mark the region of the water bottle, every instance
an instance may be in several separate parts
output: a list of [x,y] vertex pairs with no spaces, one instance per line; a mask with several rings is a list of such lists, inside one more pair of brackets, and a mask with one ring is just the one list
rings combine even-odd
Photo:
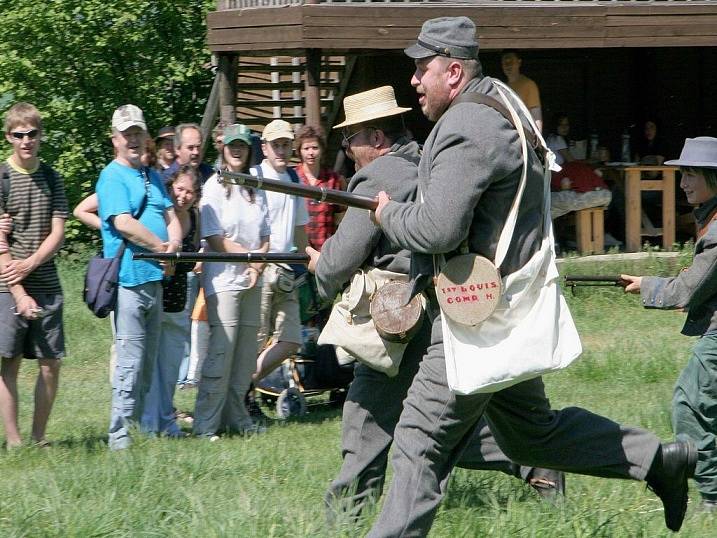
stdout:
[[590,141],[589,158],[592,160],[598,160],[598,152],[599,138],[597,133],[593,132],[590,136]]
[[305,357],[314,357],[316,353],[318,336],[319,336],[319,332],[318,328],[311,326],[302,326],[302,340],[303,344],[300,350],[300,354]]
[[630,162],[631,158],[630,141],[630,137],[629,133],[626,128],[622,135],[621,158],[622,162]]

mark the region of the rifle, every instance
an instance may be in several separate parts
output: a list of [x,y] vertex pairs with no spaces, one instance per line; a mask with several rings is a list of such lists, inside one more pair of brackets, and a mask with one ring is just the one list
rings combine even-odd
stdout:
[[220,182],[260,189],[312,199],[321,202],[326,202],[368,210],[375,210],[378,204],[376,198],[354,194],[348,192],[322,187],[314,187],[297,183],[265,178],[260,178],[249,174],[225,171],[220,171]]
[[597,286],[601,287],[608,286],[620,286],[624,288],[627,284],[627,282],[618,276],[585,275],[566,275],[563,280],[564,286],[566,287],[570,287],[574,296],[575,294],[575,287],[593,287]]
[[310,258],[307,254],[293,253],[252,253],[254,252],[239,253],[201,252],[203,253],[189,252],[159,253],[147,252],[133,253],[133,259],[137,260],[146,259],[163,260],[177,262],[220,262],[251,263],[284,263],[309,264]]

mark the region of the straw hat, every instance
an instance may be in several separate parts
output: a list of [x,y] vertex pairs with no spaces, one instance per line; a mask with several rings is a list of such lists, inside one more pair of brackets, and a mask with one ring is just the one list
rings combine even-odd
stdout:
[[717,168],[717,138],[711,137],[698,137],[694,138],[687,138],[684,145],[679,159],[666,161],[664,165],[672,165],[685,167],[702,168]]
[[345,121],[334,126],[334,129],[367,122],[371,120],[397,115],[411,110],[411,108],[399,107],[396,100],[394,90],[390,85],[377,88],[346,97],[343,104],[345,115]]

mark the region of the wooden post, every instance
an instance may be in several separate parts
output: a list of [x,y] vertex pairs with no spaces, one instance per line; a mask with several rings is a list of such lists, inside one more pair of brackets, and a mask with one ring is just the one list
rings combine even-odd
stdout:
[[320,98],[320,71],[321,53],[320,49],[306,49],[306,56],[305,87],[305,124],[315,127],[320,127],[321,123]]
[[662,225],[663,237],[663,246],[667,251],[671,250],[676,239],[675,196],[675,168],[668,168],[662,170],[663,185],[662,192],[663,202],[662,215],[663,221]]
[[640,188],[641,174],[640,170],[632,169],[625,169],[625,173],[626,237],[625,248],[626,252],[639,252],[641,245],[641,190]]
[[219,111],[224,110],[225,105],[235,107],[236,101],[236,92],[237,72],[238,56],[235,54],[220,54],[217,73],[219,97]]

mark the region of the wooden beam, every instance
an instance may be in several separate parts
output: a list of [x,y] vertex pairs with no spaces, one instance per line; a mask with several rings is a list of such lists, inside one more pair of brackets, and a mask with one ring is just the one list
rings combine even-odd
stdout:
[[273,27],[283,25],[298,25],[302,24],[302,11],[300,6],[285,6],[287,7],[259,8],[218,11],[209,12],[207,15],[207,29],[213,29],[255,27]]
[[317,4],[297,6],[232,10],[210,13],[208,17],[208,44],[211,51],[241,51],[242,55],[256,55],[280,52],[300,55],[306,48],[316,48],[341,54],[355,54],[363,51],[400,49],[413,42],[425,20],[433,17],[463,15],[471,17],[477,25],[482,50],[519,47],[528,49],[667,46],[717,46],[717,3],[677,2],[638,3],[616,2],[591,3],[573,2],[506,2],[501,4],[397,3],[375,3]]
[[209,30],[208,37],[207,43],[211,49],[214,44],[245,44],[249,45],[280,42],[300,41],[302,38],[302,31],[300,26],[276,26],[270,29],[266,28],[236,28]]
[[202,136],[202,142],[201,155],[204,155],[210,135],[211,129],[215,119],[216,118],[219,105],[219,78],[216,74],[215,76],[209,97],[206,104],[200,127]]

